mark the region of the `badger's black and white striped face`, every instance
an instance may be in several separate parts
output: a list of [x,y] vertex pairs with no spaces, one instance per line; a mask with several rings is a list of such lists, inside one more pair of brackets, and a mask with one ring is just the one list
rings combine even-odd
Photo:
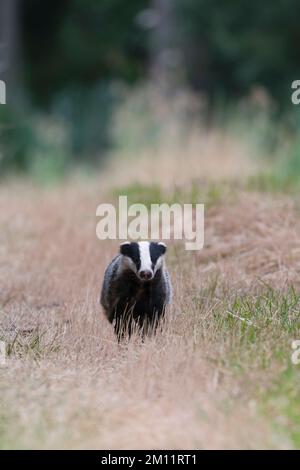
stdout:
[[158,269],[162,266],[163,260],[163,256],[166,251],[166,244],[159,242],[160,243],[154,242],[143,241],[141,242],[125,242],[120,245],[120,253],[125,257],[124,260],[126,266],[135,272],[138,277],[143,281],[150,281],[155,275]]

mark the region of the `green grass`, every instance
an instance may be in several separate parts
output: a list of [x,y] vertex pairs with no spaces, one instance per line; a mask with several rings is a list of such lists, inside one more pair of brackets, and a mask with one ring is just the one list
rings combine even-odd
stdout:
[[293,143],[290,144],[290,149],[287,151],[283,149],[274,159],[268,161],[269,170],[260,172],[257,174],[250,177],[246,185],[246,189],[272,193],[276,192],[292,194],[299,192],[300,188],[300,140],[296,139]]
[[230,327],[240,319],[245,325],[249,325],[259,329],[272,327],[278,328],[282,331],[289,333],[294,333],[300,331],[300,296],[291,286],[286,293],[282,293],[268,286],[265,292],[256,296],[252,295],[241,296],[237,296],[229,307],[227,321],[230,321]]
[[[218,291],[218,279],[216,276],[206,288],[201,290],[201,294],[195,294],[192,300],[197,312],[194,328],[195,344],[200,344],[204,342],[211,344],[220,344],[221,355],[213,354],[210,358],[213,367],[218,367],[235,377],[234,382],[241,380],[248,395],[245,400],[255,400],[259,406],[259,411],[273,426],[275,435],[280,434],[291,441],[296,448],[300,448],[300,411],[299,402],[300,380],[300,365],[293,365],[291,361],[292,349],[292,341],[300,338],[300,294],[291,286],[285,291],[278,290],[266,285],[262,285],[257,293],[239,294],[234,295],[229,291]],[[202,320],[209,305],[213,305],[211,316]],[[223,405],[235,407],[234,402]]]
[[[207,183],[195,181],[188,186],[183,187],[177,186],[168,191],[164,190],[158,185],[143,185],[139,183],[135,183],[130,185],[114,189],[111,194],[114,199],[122,195],[126,195],[128,199],[128,205],[130,205],[138,203],[143,204],[148,208],[150,208],[151,204],[159,204],[166,203],[170,205],[177,203],[184,204],[192,204],[203,203],[207,207],[213,206],[221,202],[225,195],[228,195],[229,191],[228,185],[221,183]],[[229,192],[233,195],[233,189]]]
[[300,409],[299,402],[300,380],[300,365],[295,365],[289,363],[274,384],[274,386],[263,395],[262,402],[262,412],[268,416],[269,416],[273,423],[275,430],[281,435],[289,437],[295,448],[300,449]]
[[296,449],[300,447],[300,410],[299,403],[300,381],[300,365],[293,365],[291,361],[292,350],[291,346],[293,339],[300,339],[300,296],[292,286],[285,292],[281,292],[269,287],[263,292],[257,295],[236,296],[224,311],[215,313],[219,326],[219,334],[230,339],[231,349],[224,362],[226,367],[234,373],[248,381],[251,374],[272,373],[272,369],[277,370],[279,374],[271,385],[261,386],[259,379],[256,385],[257,391],[256,399],[261,406],[261,413],[265,414],[273,425],[274,431],[280,435],[289,437]]
[[300,175],[296,171],[295,175],[281,172],[277,169],[272,172],[262,172],[252,176],[249,178],[246,184],[246,189],[252,191],[257,191],[269,193],[280,193],[295,194],[299,191],[300,187]]

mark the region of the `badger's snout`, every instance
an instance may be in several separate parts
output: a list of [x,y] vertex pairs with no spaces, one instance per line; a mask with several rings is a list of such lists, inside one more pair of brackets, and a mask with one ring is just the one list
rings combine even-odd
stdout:
[[146,281],[148,281],[152,279],[153,277],[153,272],[150,270],[140,270],[138,274],[141,280]]

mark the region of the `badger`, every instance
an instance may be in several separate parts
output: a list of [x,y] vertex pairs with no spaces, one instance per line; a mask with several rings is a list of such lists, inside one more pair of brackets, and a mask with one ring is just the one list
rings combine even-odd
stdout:
[[138,330],[144,338],[145,333],[156,331],[160,319],[164,316],[167,305],[171,303],[172,295],[172,289],[169,275],[165,265],[164,257],[166,250],[166,245],[161,242],[144,241],[138,242],[127,242],[121,244],[119,253],[108,266],[105,272],[101,293],[100,302],[109,321],[114,325],[114,329],[119,341],[127,334],[130,338],[134,327]]

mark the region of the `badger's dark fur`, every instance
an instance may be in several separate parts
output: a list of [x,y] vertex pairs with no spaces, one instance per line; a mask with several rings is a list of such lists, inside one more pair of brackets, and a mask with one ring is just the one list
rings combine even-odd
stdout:
[[172,291],[169,276],[165,267],[164,258],[166,247],[163,243],[149,242],[125,242],[120,247],[120,254],[115,257],[106,269],[101,294],[101,304],[109,321],[114,324],[115,332],[120,340],[126,332],[130,335],[135,325],[143,333],[155,330],[159,320],[163,315],[166,307],[171,301]]

